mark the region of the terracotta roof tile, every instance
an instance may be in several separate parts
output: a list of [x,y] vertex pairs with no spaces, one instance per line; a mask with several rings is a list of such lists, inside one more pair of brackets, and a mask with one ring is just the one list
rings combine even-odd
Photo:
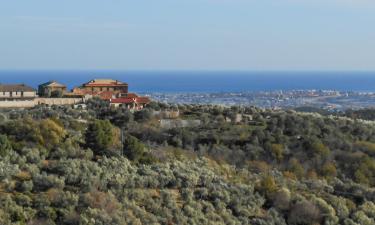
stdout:
[[139,97],[137,98],[136,99],[137,104],[138,103],[142,103],[147,104],[151,102],[151,100],[147,97]]
[[124,103],[122,104],[137,103],[146,104],[150,102],[150,99],[147,97],[142,97],[132,98],[127,97],[123,98],[119,98],[111,99],[110,102],[113,103],[121,103],[119,104]]
[[121,103],[119,104],[124,103],[124,104],[127,103],[134,103],[135,101],[135,99],[131,98],[114,98],[116,99],[111,99],[110,102],[113,103]]

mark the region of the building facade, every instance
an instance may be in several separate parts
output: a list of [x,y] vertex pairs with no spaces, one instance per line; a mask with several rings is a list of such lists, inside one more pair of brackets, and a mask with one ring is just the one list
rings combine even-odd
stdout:
[[10,84],[6,85],[0,85],[0,101],[28,101],[33,100],[37,97],[36,90],[24,84]]
[[109,79],[94,79],[84,84],[77,88],[73,89],[72,94],[81,95],[87,95],[100,98],[109,102],[110,106],[115,107],[124,107],[129,109],[138,110],[143,108],[150,103],[150,99],[147,97],[141,97],[136,94],[128,92],[128,84],[117,80]]
[[73,88],[73,93],[76,94],[86,95],[99,96],[99,98],[101,94],[104,94],[105,96],[114,95],[122,93],[128,93],[128,84],[117,80],[109,79],[95,79],[88,82],[77,88]]
[[67,87],[66,86],[55,81],[49,81],[49,82],[39,85],[38,89],[38,93],[40,97],[61,97],[66,93],[67,89]]
[[110,99],[110,106],[117,108],[118,107],[122,107],[135,110],[140,110],[142,109],[152,101],[147,97],[141,97],[133,93],[129,93],[128,95],[116,98]]

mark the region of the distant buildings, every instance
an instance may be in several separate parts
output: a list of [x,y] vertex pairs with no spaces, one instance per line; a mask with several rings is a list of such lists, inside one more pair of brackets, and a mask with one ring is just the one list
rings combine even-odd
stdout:
[[118,94],[123,93],[128,93],[128,84],[117,80],[107,79],[94,79],[84,84],[79,87],[73,89],[73,93],[76,94],[86,95],[99,96],[103,94],[104,93]]
[[32,100],[37,96],[36,92],[33,88],[28,86],[24,84],[11,84],[5,85],[1,84],[0,87],[0,100],[3,101],[11,101],[28,100]]
[[49,82],[39,85],[38,89],[38,93],[39,97],[61,97],[66,93],[67,89],[67,87],[66,86],[55,81],[49,81]]
[[147,97],[139,97],[138,95],[131,93],[133,94],[122,96],[121,96],[117,98],[110,99],[110,105],[114,107],[126,107],[124,108],[139,110],[143,108],[148,104],[150,103],[150,99]]
[[67,91],[66,85],[58,83],[57,81],[51,81],[38,85],[38,93],[31,87],[21,84],[0,85],[0,108],[32,107],[36,105],[65,105],[82,104],[88,99],[94,97],[98,97],[109,102],[107,103],[113,107],[125,107],[129,109],[137,110],[141,109],[151,102],[148,97],[142,97],[132,93],[128,93],[128,84],[117,80],[109,79],[95,79],[83,84],[79,87],[74,88],[71,92]]
[[133,93],[128,93],[128,84],[117,80],[107,79],[95,79],[84,84],[77,88],[74,88],[72,93],[75,95],[88,95],[101,98],[101,99],[109,101],[110,106],[117,107],[125,107],[129,109],[137,110],[141,109],[151,102],[148,97],[141,97]]
[[34,104],[35,99],[37,96],[36,92],[33,88],[23,84],[11,84],[3,85],[5,84],[0,84],[0,108],[11,108],[24,107],[22,108],[32,107],[36,104]]

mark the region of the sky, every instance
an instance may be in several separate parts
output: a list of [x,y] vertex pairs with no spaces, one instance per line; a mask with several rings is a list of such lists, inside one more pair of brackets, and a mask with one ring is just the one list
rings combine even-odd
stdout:
[[78,69],[131,70],[366,70],[375,70],[375,0],[369,0],[65,0],[61,1],[53,0],[0,0],[0,70],[74,70]]

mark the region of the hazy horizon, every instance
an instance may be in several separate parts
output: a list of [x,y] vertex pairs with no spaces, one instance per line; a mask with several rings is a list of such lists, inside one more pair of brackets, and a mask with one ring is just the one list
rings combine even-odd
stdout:
[[235,92],[258,91],[265,91],[306,89],[316,89],[350,91],[362,91],[371,92],[375,91],[375,72],[272,72],[220,71],[100,71],[96,70],[74,71],[4,71],[0,70],[0,83],[24,83],[36,87],[40,84],[50,80],[55,80],[65,84],[70,88],[74,87],[93,79],[98,78],[108,78],[117,79],[128,83],[130,91],[143,92]]

